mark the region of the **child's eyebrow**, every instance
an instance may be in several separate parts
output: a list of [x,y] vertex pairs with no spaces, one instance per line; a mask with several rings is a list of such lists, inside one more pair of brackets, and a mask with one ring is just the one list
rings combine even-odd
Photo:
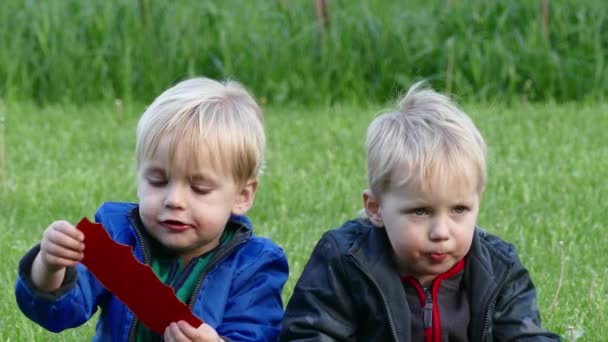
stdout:
[[413,202],[403,205],[401,208],[401,210],[407,210],[423,208],[428,208],[433,206],[426,204],[428,203],[420,202]]
[[212,175],[198,173],[190,176],[190,181],[194,183],[211,183],[215,184],[218,181],[217,178],[212,176]]
[[165,169],[161,167],[153,165],[149,165],[144,168],[144,173],[147,174],[160,174],[164,175],[165,173]]

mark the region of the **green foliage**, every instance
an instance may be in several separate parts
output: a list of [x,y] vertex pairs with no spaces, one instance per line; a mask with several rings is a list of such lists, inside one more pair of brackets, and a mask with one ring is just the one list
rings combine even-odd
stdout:
[[38,102],[85,102],[116,98],[146,102],[175,81],[200,74],[216,78],[236,78],[252,89],[260,99],[274,103],[292,102],[314,104],[325,104],[343,100],[365,102],[385,101],[420,77],[427,79],[437,88],[471,99],[497,99],[505,102],[514,99],[563,101],[585,99],[603,99],[608,91],[608,73],[605,65],[608,41],[608,9],[601,0],[579,1],[573,0],[549,1],[548,21],[543,20],[541,1],[493,0],[453,1],[448,0],[414,1],[385,0],[366,1],[334,0],[329,2],[330,23],[326,30],[319,30],[311,0],[200,1],[126,0],[104,1],[51,0],[45,1],[5,0],[0,10],[0,95],[6,99],[32,99]]
[[[463,106],[477,122],[489,145],[489,181],[481,209],[480,224],[488,230],[505,238],[516,246],[536,285],[544,324],[567,338],[571,331],[582,331],[584,340],[601,341],[608,333],[608,269],[602,256],[608,254],[606,226],[608,217],[604,208],[608,186],[603,176],[608,166],[608,150],[605,146],[605,130],[608,125],[608,107],[604,105],[587,106],[575,105],[519,105],[509,108],[486,105]],[[43,231],[52,220],[63,219],[75,222],[85,215],[91,218],[98,205],[107,200],[136,201],[134,169],[134,129],[141,106],[127,106],[118,112],[114,106],[40,106],[7,104],[0,116],[5,116],[6,180],[0,193],[0,294],[0,341],[89,340],[92,334],[95,318],[83,327],[56,335],[46,332],[25,318],[16,307],[13,290],[18,260],[31,246],[39,241]],[[267,170],[262,178],[254,207],[250,213],[258,234],[270,237],[285,249],[289,259],[291,274],[284,291],[284,299],[289,300],[293,288],[314,246],[323,232],[356,215],[361,206],[361,193],[365,186],[364,139],[366,126],[377,111],[378,107],[335,106],[318,110],[274,106],[266,110],[269,148]],[[552,306],[560,278],[564,278],[559,295]]]

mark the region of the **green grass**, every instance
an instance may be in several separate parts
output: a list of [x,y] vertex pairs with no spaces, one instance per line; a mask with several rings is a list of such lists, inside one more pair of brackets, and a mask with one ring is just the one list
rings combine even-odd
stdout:
[[80,102],[121,99],[147,102],[176,80],[201,74],[214,78],[236,77],[253,89],[255,93],[273,103],[290,102],[320,104],[358,100],[383,101],[418,78],[429,79],[435,87],[473,100],[514,99],[571,101],[588,98],[603,99],[608,93],[608,8],[603,0],[572,0],[550,1],[546,30],[539,0],[475,0],[463,1],[441,0],[370,0],[366,1],[330,0],[330,26],[320,37],[311,0],[231,0],[217,1],[113,0],[56,0],[38,1],[4,0],[0,12],[0,97],[14,101],[33,100],[43,103]]
[[[598,341],[608,336],[608,269],[602,257],[608,254],[607,214],[602,204],[607,201],[608,187],[605,176],[608,165],[608,150],[605,143],[608,115],[608,105],[501,105],[464,105],[488,140],[490,178],[482,207],[479,224],[516,245],[536,284],[545,326],[567,337],[569,327],[583,332],[583,340]],[[57,335],[46,332],[24,317],[16,307],[13,289],[18,261],[28,248],[39,240],[43,231],[51,221],[62,218],[74,222],[85,215],[91,217],[99,204],[106,200],[132,201],[136,199],[133,155],[135,125],[142,105],[128,105],[118,112],[113,104],[74,106],[69,105],[40,107],[22,103],[3,106],[6,159],[4,172],[6,176],[0,195],[0,341],[36,341],[57,340],[78,341],[90,339],[94,323]],[[258,234],[271,237],[287,251],[292,274],[284,290],[285,301],[290,297],[293,287],[314,245],[323,232],[354,216],[361,206],[361,192],[365,186],[363,141],[367,124],[380,106],[335,106],[325,108],[281,107],[266,108],[269,145],[267,171],[263,177],[254,208],[250,213]],[[551,306],[560,276],[561,259],[560,240],[563,244],[565,269],[561,290],[555,305]]]

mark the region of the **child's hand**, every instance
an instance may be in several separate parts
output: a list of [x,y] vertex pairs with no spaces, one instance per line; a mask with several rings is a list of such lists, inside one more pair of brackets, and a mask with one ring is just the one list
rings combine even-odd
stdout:
[[192,327],[191,325],[184,321],[172,322],[166,329],[164,333],[164,340],[169,342],[178,341],[187,341],[210,342],[216,342],[223,341],[212,327],[204,323],[197,328]]
[[33,283],[40,291],[47,292],[51,292],[59,288],[64,280],[66,267],[74,266],[84,258],[84,234],[71,224],[65,221],[55,221],[45,231],[40,246],[40,251],[33,262],[31,270],[31,278]]
[[55,221],[45,230],[41,244],[40,254],[41,260],[46,267],[48,271],[56,271],[66,267],[70,267],[74,266],[84,258],[84,234],[67,221]]

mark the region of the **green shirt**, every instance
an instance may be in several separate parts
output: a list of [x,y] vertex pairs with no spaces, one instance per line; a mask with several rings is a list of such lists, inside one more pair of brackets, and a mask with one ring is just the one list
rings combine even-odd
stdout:
[[[158,250],[160,246],[155,240],[147,245],[151,246],[151,267],[159,279],[165,284],[174,288],[177,298],[182,302],[187,304],[197,283],[205,269],[215,254],[219,246],[199,256],[194,258],[186,265],[182,265],[181,259],[176,255],[162,255],[162,252]],[[136,340],[139,342],[160,340],[158,335],[139,322],[137,322],[136,333]],[[230,229],[225,229],[220,239],[220,245],[231,239],[234,234],[234,230]]]

